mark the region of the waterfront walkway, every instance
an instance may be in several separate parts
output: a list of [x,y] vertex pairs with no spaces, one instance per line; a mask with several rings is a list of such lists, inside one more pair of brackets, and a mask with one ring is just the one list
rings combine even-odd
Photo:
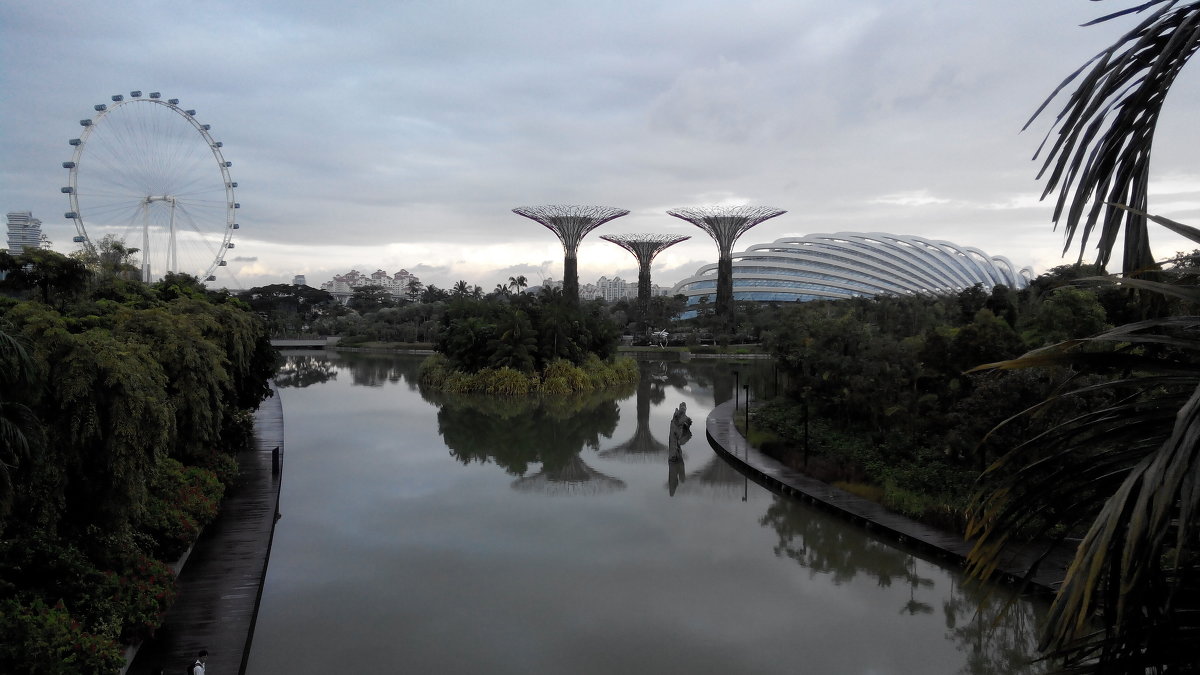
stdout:
[[[714,408],[707,418],[706,431],[709,442],[715,451],[756,482],[776,493],[786,495],[841,514],[874,532],[924,554],[964,567],[971,544],[957,534],[931,527],[890,511],[879,504],[844,491],[792,469],[751,447],[734,424],[735,401],[729,401]],[[1060,586],[1074,551],[1063,547],[1056,550],[1042,562],[1029,583],[1032,590],[1048,594],[1056,591]],[[1031,548],[1012,553],[997,570],[997,579],[1007,583],[1019,584],[1037,552]]]
[[159,667],[169,673],[182,672],[200,649],[208,649],[208,671],[225,675],[245,672],[278,509],[284,436],[282,403],[277,389],[272,397],[263,401],[255,416],[255,448],[239,453],[240,474],[237,483],[229,488],[217,518],[202,533],[178,576],[178,596],[154,638],[144,642],[138,649],[126,672],[132,674],[156,673]]

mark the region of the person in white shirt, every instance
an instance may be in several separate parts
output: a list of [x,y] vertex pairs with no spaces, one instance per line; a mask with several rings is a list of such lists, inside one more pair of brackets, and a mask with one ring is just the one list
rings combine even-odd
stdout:
[[208,654],[207,650],[201,649],[198,653],[197,657],[190,668],[189,675],[205,675],[205,666]]

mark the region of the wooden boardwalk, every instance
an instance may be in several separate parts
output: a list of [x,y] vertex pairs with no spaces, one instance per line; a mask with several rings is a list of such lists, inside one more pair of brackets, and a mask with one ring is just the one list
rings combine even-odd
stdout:
[[[256,448],[239,453],[240,474],[238,482],[229,488],[217,519],[201,534],[178,578],[178,597],[155,636],[140,646],[125,672],[132,674],[156,673],[159,667],[169,673],[182,672],[200,649],[207,649],[209,671],[226,675],[245,672],[278,509],[283,451],[283,413],[279,392],[274,396],[264,401],[256,413],[255,426]],[[278,462],[273,458],[278,447]]]
[[[774,492],[800,499],[816,506],[839,513],[870,530],[923,553],[964,567],[971,544],[958,534],[931,527],[890,511],[879,504],[842,490],[787,467],[750,446],[734,425],[735,401],[729,401],[714,408],[707,418],[706,431],[710,446],[754,481]],[[1075,551],[1061,546],[1042,561],[1037,571],[1027,582],[1030,590],[1048,594],[1057,592]],[[997,580],[1013,584],[1023,584],[1026,571],[1040,552],[1036,547],[1030,547],[1011,553],[996,573]]]

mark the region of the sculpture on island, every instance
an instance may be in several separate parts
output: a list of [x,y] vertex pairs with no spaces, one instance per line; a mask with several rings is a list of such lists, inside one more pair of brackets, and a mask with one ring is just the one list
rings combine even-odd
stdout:
[[564,250],[563,292],[565,297],[576,303],[579,298],[577,249],[584,236],[597,227],[611,220],[628,214],[629,210],[599,206],[563,205],[543,205],[513,208],[513,212],[536,221],[555,233],[562,243]]
[[732,318],[733,300],[732,254],[734,245],[739,237],[757,224],[785,213],[787,211],[767,207],[745,206],[727,207],[704,207],[675,209],[666,212],[670,215],[692,223],[709,234],[717,244],[719,252],[715,309],[717,317],[724,322]]
[[686,413],[686,403],[682,401],[672,416],[670,426],[668,462],[682,462],[682,445],[692,438],[690,430],[692,421]]
[[640,310],[644,312],[651,297],[651,281],[650,266],[655,256],[662,251],[675,244],[687,240],[691,236],[680,236],[660,234],[620,234],[616,235],[601,235],[600,238],[623,247],[635,256],[639,264],[638,291],[638,305]]

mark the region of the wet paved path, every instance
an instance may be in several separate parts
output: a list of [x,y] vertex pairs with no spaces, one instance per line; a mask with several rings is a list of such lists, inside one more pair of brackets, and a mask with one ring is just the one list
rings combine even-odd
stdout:
[[182,672],[200,649],[208,649],[208,672],[226,675],[243,672],[248,655],[269,554],[278,504],[281,474],[273,464],[273,449],[278,448],[281,465],[283,452],[283,414],[279,391],[263,402],[255,415],[256,448],[239,453],[240,474],[238,482],[228,491],[217,519],[203,532],[188,558],[178,579],[178,596],[155,637],[141,644],[127,671],[131,674],[155,673],[160,666],[168,673]]
[[[931,527],[890,511],[878,504],[837,488],[792,469],[750,447],[734,424],[735,401],[729,401],[714,408],[707,418],[706,431],[710,445],[721,455],[766,488],[839,513],[873,531],[904,545],[963,566],[972,545],[955,533]],[[1055,550],[1042,564],[1029,582],[1037,592],[1052,593],[1060,586],[1074,551],[1064,549]],[[1035,558],[1033,549],[1012,554],[997,571],[999,580],[1009,583],[1019,583],[1029,565]]]

